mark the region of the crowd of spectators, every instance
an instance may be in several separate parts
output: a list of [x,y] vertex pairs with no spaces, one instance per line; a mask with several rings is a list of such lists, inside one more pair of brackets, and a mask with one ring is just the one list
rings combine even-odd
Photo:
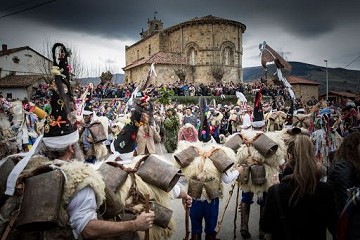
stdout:
[[[161,84],[154,86],[150,85],[148,94],[153,97],[157,97],[159,92],[159,88],[165,88],[173,91],[175,96],[212,96],[231,95],[235,95],[237,91],[245,94],[249,93],[253,93],[255,90],[262,89],[264,95],[274,96],[279,95],[285,96],[289,99],[289,95],[284,87],[280,86],[276,86],[270,87],[260,82],[238,83],[229,82],[227,83],[213,83],[207,84],[201,83],[197,84],[184,82],[185,83],[179,82],[173,83]],[[128,98],[136,87],[136,83],[122,84],[117,84],[109,83],[107,84],[100,84],[95,87],[93,91],[93,96],[100,98]]]

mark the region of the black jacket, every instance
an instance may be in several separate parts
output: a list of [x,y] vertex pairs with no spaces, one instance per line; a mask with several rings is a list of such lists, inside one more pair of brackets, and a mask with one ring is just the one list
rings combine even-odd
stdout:
[[345,161],[337,161],[329,170],[328,179],[328,183],[332,186],[335,194],[336,206],[339,215],[341,214],[342,210],[345,205],[347,198],[348,200],[347,189],[354,187],[359,187],[360,185],[358,175],[356,170],[353,166],[351,162]]
[[[360,174],[350,162],[346,161],[338,161],[330,168],[328,176],[328,183],[332,186],[335,196],[336,206],[338,215],[340,215],[345,205],[348,198],[347,189],[354,187],[360,187]],[[356,240],[360,239],[360,206],[357,205],[350,213],[348,228],[348,233],[347,240]]]
[[[289,207],[288,202],[294,188],[295,187],[290,177],[280,182],[278,192],[281,205],[285,216],[286,228],[288,230],[291,240],[326,240],[326,228],[334,235],[337,218],[333,193],[330,186],[323,182],[319,182],[316,188],[315,194],[312,196],[307,195],[302,198],[295,207]],[[281,220],[276,199],[275,185],[269,188],[265,208],[264,214],[260,221],[260,227],[264,232],[272,234],[272,240],[279,240],[286,239],[285,228]]]

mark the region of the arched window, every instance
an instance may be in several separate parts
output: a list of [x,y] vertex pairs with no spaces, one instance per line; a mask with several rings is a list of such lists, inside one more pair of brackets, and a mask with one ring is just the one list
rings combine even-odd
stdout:
[[150,57],[151,55],[151,44],[149,44],[148,49],[148,53]]
[[223,59],[223,64],[226,65],[233,65],[234,63],[234,59],[233,52],[231,48],[227,46],[227,47],[224,48],[222,53]]
[[189,65],[193,66],[193,64],[194,66],[196,62],[195,59],[195,50],[192,46],[189,50],[189,54],[188,57],[189,61]]

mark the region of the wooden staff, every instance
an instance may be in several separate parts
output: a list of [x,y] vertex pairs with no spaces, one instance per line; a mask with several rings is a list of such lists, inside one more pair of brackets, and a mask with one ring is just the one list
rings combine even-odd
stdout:
[[236,239],[236,227],[237,215],[238,211],[239,197],[240,187],[239,183],[237,183],[238,187],[237,188],[236,203],[235,209],[234,222],[234,238],[232,239]]
[[[145,194],[145,212],[148,213],[149,213],[150,208],[149,205],[149,194]],[[148,228],[145,232],[145,238],[143,239],[148,240],[149,240],[149,230]]]
[[229,192],[229,196],[223,211],[221,215],[220,221],[218,221],[216,228],[217,235],[220,232],[222,224],[224,217],[226,211],[232,196],[234,188],[236,183],[233,183],[231,186],[231,190]]
[[189,209],[186,205],[185,214],[185,223],[186,231],[185,238],[182,240],[189,240],[190,231],[189,228]]

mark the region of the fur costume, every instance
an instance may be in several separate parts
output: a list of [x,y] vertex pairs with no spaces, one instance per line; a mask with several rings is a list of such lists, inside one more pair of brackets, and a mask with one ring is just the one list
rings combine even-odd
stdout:
[[[259,163],[265,165],[266,175],[266,183],[262,185],[258,186],[253,184],[250,177],[248,182],[242,184],[242,190],[245,192],[253,192],[261,198],[263,192],[266,192],[269,187],[273,185],[272,178],[274,174],[279,172],[279,166],[283,163],[286,152],[285,145],[283,139],[282,132],[279,131],[275,132],[268,132],[264,133],[260,131],[250,130],[242,130],[240,133],[243,138],[244,139],[248,140],[250,144],[246,144],[246,140],[237,150],[236,159],[237,157],[237,163],[242,164],[249,166],[253,164]],[[251,142],[258,133],[263,133],[278,145],[277,151],[271,156],[266,158],[255,148]]]
[[[86,152],[85,153],[85,158],[88,158],[92,156],[95,156],[98,161],[104,160],[107,155],[108,157],[108,150],[105,145],[103,141],[102,142],[94,143],[93,141],[93,137],[89,133],[88,140],[88,141],[91,145],[90,149]],[[108,130],[109,122],[108,118],[104,116],[98,117],[93,114],[93,116],[90,124],[99,123],[101,123],[101,125],[105,134],[105,137],[108,138]],[[82,148],[83,150],[83,136],[84,132],[82,132],[79,141]]]
[[[97,208],[99,208],[105,199],[105,185],[100,174],[86,164],[74,160],[71,162],[67,162],[61,161],[61,165],[59,169],[66,175],[66,180],[64,183],[64,190],[61,202],[59,225],[58,227],[50,230],[44,231],[41,239],[73,239],[72,231],[68,223],[69,217],[67,213],[67,206],[72,197],[79,191],[87,186],[91,186],[94,191],[96,196]],[[18,199],[21,195],[15,195],[10,197],[9,197],[0,210],[0,231],[2,231],[6,226],[11,217],[11,213],[18,208]],[[58,163],[58,160],[51,161],[47,158],[40,155],[36,155],[31,158],[29,163],[26,168],[21,174],[26,174],[32,172],[38,167],[51,164]],[[20,238],[26,238],[26,234]]]
[[264,117],[265,119],[265,123],[267,131],[281,131],[285,123],[286,117],[287,116],[285,112],[281,111],[277,111],[275,112],[270,112],[266,113]]
[[298,113],[300,114],[294,114],[293,117],[293,126],[309,129],[311,126],[311,114],[304,114]]
[[[168,193],[162,190],[157,187],[147,183],[139,176],[136,174],[134,174],[135,178],[134,181],[136,184],[136,190],[142,194],[142,195],[149,194],[149,199],[155,201],[159,204],[167,208],[171,208],[172,193],[171,191]],[[137,214],[139,214],[146,209],[144,203],[136,202],[130,192],[133,182],[132,178],[129,174],[125,182],[115,193],[117,199],[120,199],[121,204],[125,205],[125,209],[129,209]],[[166,229],[159,226],[155,225],[149,230],[149,238],[154,240],[159,239],[170,239],[175,229],[175,221],[173,217],[171,217],[168,227]],[[133,159],[132,163],[126,164],[122,164],[129,169],[133,169],[139,160],[140,160],[145,156],[138,156]],[[159,159],[167,163],[169,162],[158,155],[153,154]],[[144,236],[144,232],[137,232],[142,240]]]
[[4,113],[0,113],[0,158],[2,158],[15,153],[18,151],[16,134],[12,129],[10,123],[6,114]]
[[[215,150],[220,149],[224,151],[227,157],[229,157],[235,164],[236,156],[233,150],[227,147],[220,145],[216,143],[209,142],[205,143],[201,142],[193,142],[181,141],[178,143],[178,147],[174,153],[174,155],[177,154],[191,146],[195,147],[196,150],[199,154],[199,156],[194,158],[192,162],[186,168],[181,168],[184,175],[187,181],[193,178],[195,178],[201,181],[207,181],[211,179],[216,179],[219,183],[222,193],[223,185],[221,179],[222,174],[215,166],[212,160],[209,158]],[[211,201],[204,190],[200,199],[205,200]]]

